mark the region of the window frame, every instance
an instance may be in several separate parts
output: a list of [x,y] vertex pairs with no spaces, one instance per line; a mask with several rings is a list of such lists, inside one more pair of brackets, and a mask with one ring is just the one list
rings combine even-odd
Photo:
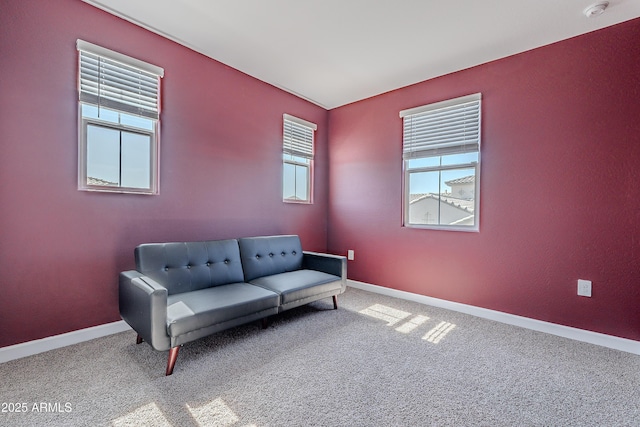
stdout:
[[[481,158],[481,130],[482,126],[481,115],[481,93],[474,94],[425,105],[401,111],[400,116],[403,120],[403,150],[402,171],[403,175],[402,184],[402,227],[435,230],[473,232],[479,232],[480,227],[480,192]],[[474,209],[473,213],[474,221],[473,225],[437,224],[410,223],[410,206],[411,202],[410,183],[412,174],[431,172],[436,172],[440,174],[438,181],[442,182],[441,172],[463,169],[474,169]],[[404,118],[410,116],[432,111],[436,111],[477,101],[477,111],[478,115],[477,122],[477,149],[467,149],[464,142],[448,146],[439,152],[438,148],[432,148],[425,151],[432,151],[432,155],[418,155],[407,159],[407,147],[405,138],[406,126]],[[477,152],[477,161],[441,164],[443,157],[450,155],[457,155]],[[425,166],[409,167],[409,161],[424,158],[439,158],[439,165]],[[443,193],[439,187],[438,200],[439,208],[444,202],[440,198]],[[434,143],[434,147],[438,144]]]
[[[77,39],[78,59],[78,190],[83,191],[151,195],[159,195],[160,185],[160,131],[161,79],[164,75],[164,70],[159,67],[99,46]],[[131,187],[119,185],[99,185],[90,183],[88,173],[88,153],[89,149],[88,132],[89,126],[118,131],[120,136],[120,149],[122,153],[122,133],[141,135],[149,137],[149,187]],[[88,74],[83,75],[82,62],[83,54],[118,63],[116,67],[121,66],[123,71],[134,69],[139,72],[153,75],[156,80],[156,92],[153,104],[142,105],[128,99],[121,102],[108,96],[101,96],[101,85],[95,86],[89,86],[93,81]],[[150,130],[131,124],[122,123],[122,115],[142,118],[151,122]],[[86,115],[83,111],[83,105],[98,108],[98,118]],[[100,118],[100,111],[106,111],[117,114],[118,122]],[[121,156],[117,166],[122,172],[123,166],[123,161]],[[83,90],[83,83],[89,88]],[[128,90],[136,86],[127,86]],[[99,77],[102,71],[98,68]]]
[[[154,195],[159,193],[158,183],[159,185],[159,153],[157,139],[157,133],[158,123],[154,120],[153,130],[150,130],[94,118],[82,116],[82,112],[80,110],[80,128],[79,130],[81,142],[79,148],[79,171],[78,175],[79,179],[78,185],[80,190],[103,192],[112,192],[134,194],[147,194]],[[87,157],[88,151],[87,130],[90,125],[105,129],[109,129],[132,134],[148,136],[150,140],[149,167],[149,188],[130,187],[122,186],[97,185],[89,183],[87,170],[88,166]],[[118,167],[122,170],[122,162],[121,160]],[[78,108],[82,110],[82,102]]]
[[[283,148],[282,157],[283,161],[282,174],[282,200],[284,203],[303,204],[313,204],[314,187],[313,183],[314,179],[315,136],[317,129],[317,125],[313,123],[288,114],[283,114]],[[301,167],[306,169],[306,190],[307,198],[303,199],[285,198],[285,184],[286,174],[285,169],[287,165],[294,166],[294,198],[298,192],[295,190],[297,181],[297,168]],[[310,148],[305,146],[304,152],[299,152],[294,154],[293,142],[287,143],[287,137],[292,138],[292,136],[287,134],[287,122],[294,127],[302,127],[311,133]],[[298,141],[306,145],[306,141]],[[298,159],[305,159],[306,161],[302,161]]]

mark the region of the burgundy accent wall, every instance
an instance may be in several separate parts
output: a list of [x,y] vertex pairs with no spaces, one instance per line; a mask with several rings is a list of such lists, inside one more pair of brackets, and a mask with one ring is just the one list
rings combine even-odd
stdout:
[[[640,337],[640,18],[619,25],[367,99],[330,111],[329,153],[330,159],[329,251],[346,254],[348,249],[355,249],[355,260],[348,263],[349,278],[382,286],[636,340]],[[424,230],[402,227],[402,164],[401,160],[402,128],[400,110],[478,92],[482,92],[482,124],[480,222],[479,233]],[[577,297],[577,279],[593,280],[593,297]]]
[[[118,272],[134,267],[133,248],[143,242],[199,240],[286,233],[300,234],[304,249],[326,251],[328,190],[327,163],[328,111],[77,0],[36,1],[4,0],[0,7],[0,300],[1,347],[119,320],[117,296]],[[160,196],[149,196],[82,192],[77,190],[77,59],[76,42],[79,38],[163,67],[165,71],[162,87]],[[316,123],[315,205],[283,204],[281,190],[282,113],[288,113]]]
[[[349,277],[360,281],[632,339],[640,340],[639,232],[640,224],[640,25],[639,19],[328,111],[77,0],[37,1],[5,0],[0,3],[0,292],[1,347],[119,320],[117,301],[117,274],[133,267],[133,247],[143,242],[212,239],[280,233],[300,233],[305,249],[342,253],[354,248],[357,260],[349,262]],[[79,38],[162,66],[161,195],[151,196],[77,192],[77,53],[74,42]],[[480,233],[471,233],[401,228],[401,126],[399,110],[477,92],[483,93],[483,108]],[[317,123],[314,206],[281,203],[281,131],[283,112]],[[578,278],[593,280],[593,298],[576,296]]]

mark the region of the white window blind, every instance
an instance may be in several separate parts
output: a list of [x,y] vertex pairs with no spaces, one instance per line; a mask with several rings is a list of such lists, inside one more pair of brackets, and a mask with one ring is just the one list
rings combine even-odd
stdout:
[[77,46],[80,56],[79,91],[80,101],[101,107],[105,107],[158,120],[160,111],[160,100],[159,93],[160,79],[164,74],[164,69],[81,40],[77,40]]
[[480,141],[480,113],[481,93],[463,97],[402,111],[399,116],[403,118],[403,159],[408,160],[414,158],[428,157],[473,152],[479,151]]
[[283,153],[285,154],[308,159],[312,159],[314,154],[314,132],[317,128],[317,125],[289,115],[285,114],[283,128]]

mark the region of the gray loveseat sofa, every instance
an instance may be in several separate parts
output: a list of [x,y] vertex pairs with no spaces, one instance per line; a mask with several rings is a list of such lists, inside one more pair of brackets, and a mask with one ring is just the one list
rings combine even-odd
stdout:
[[335,310],[337,307],[337,296],[346,290],[346,257],[302,251],[299,237],[294,235],[257,237],[212,241],[144,244],[135,248],[136,270],[121,272],[119,278],[119,307],[121,316],[138,334],[137,343],[146,342],[159,351],[170,350],[165,375],[172,374],[181,345],[226,329],[262,318],[264,328],[266,318],[277,313],[324,298],[332,297]]

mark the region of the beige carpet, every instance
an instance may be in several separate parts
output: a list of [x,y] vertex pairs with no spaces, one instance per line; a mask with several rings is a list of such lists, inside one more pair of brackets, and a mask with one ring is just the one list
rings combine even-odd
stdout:
[[444,310],[349,288],[339,299],[340,309],[334,312],[330,298],[275,317],[266,331],[257,323],[239,327],[183,346],[173,376],[163,377],[167,352],[155,352],[148,344],[135,345],[135,332],[126,332],[18,360],[0,364],[1,426],[223,426],[227,427],[280,426],[640,426],[640,357],[638,356]]

